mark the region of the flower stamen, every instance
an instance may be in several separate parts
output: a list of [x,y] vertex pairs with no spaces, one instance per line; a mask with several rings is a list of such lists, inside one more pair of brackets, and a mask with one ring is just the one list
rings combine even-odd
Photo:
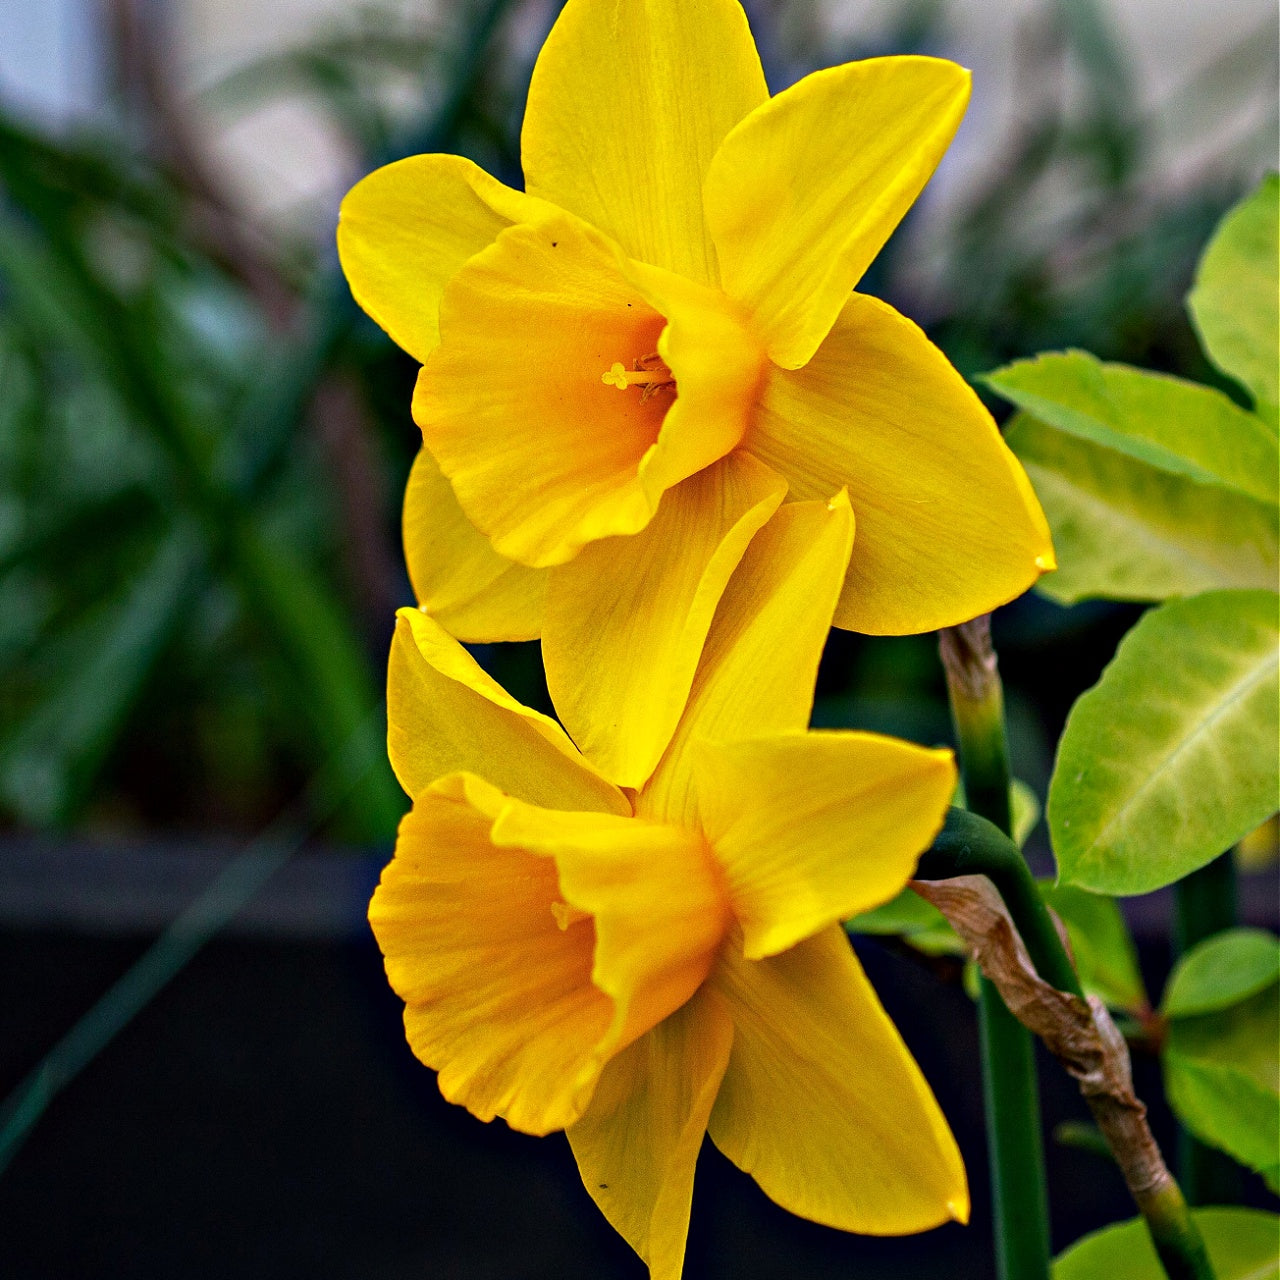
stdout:
[[641,403],[645,402],[659,390],[675,389],[675,380],[671,372],[657,352],[634,359],[632,371],[628,371],[621,362],[615,361],[610,368],[601,375],[601,382],[625,391],[630,386],[641,386]]

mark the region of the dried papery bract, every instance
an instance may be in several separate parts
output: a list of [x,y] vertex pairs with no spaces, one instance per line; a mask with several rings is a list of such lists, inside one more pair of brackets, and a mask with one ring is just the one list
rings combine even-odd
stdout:
[[1101,999],[1058,990],[1040,977],[999,893],[985,876],[971,875],[935,881],[914,880],[912,888],[944,914],[1014,1015],[1043,1041],[1077,1083],[1150,1230],[1155,1247],[1172,1280],[1212,1280],[1213,1273],[1204,1246],[1190,1218],[1181,1191],[1169,1171],[1147,1123],[1146,1106],[1134,1095],[1128,1047]]

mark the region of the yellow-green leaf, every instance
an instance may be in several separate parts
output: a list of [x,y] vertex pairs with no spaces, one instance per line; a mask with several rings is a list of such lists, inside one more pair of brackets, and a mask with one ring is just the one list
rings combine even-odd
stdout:
[[1163,1055],[1165,1088],[1169,1103],[1183,1125],[1202,1142],[1219,1149],[1260,1174],[1274,1191],[1280,1178],[1280,1162],[1276,1157],[1280,1142],[1280,1110],[1275,1093],[1265,1089],[1247,1074],[1224,1063],[1195,1059],[1170,1051]]
[[1215,483],[1206,483],[1146,463],[1130,455],[1050,426],[1025,414],[1018,414],[1005,436],[1024,466],[1050,522],[1059,568],[1041,578],[1036,589],[1064,605],[1091,597],[1137,600],[1157,600],[1221,588],[1274,587],[1280,550],[1276,507]]
[[1280,270],[1277,265],[1280,241],[1280,181],[1274,173],[1267,176],[1258,189],[1225,216],[1203,254],[1186,304],[1205,351],[1216,366],[1248,388],[1263,414],[1269,406],[1272,420],[1278,399],[1278,335],[1280,328]]
[[1167,984],[1161,1010],[1169,1018],[1188,1017],[1227,1008],[1280,981],[1280,939],[1264,929],[1238,928],[1224,931],[1203,941],[1179,961]]
[[1104,363],[1085,351],[1042,354],[1010,365],[987,376],[986,382],[1012,403],[1057,430],[1163,470],[1205,483],[1222,485],[1274,504],[1280,482],[1280,453],[1275,433],[1256,415],[1241,409],[1217,389],[1120,364]]
[[1260,1174],[1274,1188],[1280,1174],[1280,986],[1274,983],[1225,1009],[1196,1016],[1171,1019],[1162,1059],[1167,1097],[1181,1122],[1201,1141],[1221,1149]]
[[1099,683],[1075,703],[1060,743],[1046,810],[1061,882],[1103,893],[1139,895],[1180,879],[1232,845],[1274,811],[1280,776],[1276,751],[1280,686],[1277,676],[1278,596],[1267,591],[1223,591],[1172,601],[1146,614],[1124,639]]
[[[1278,1280],[1280,1276],[1280,1216],[1259,1210],[1233,1207],[1212,1207],[1193,1211],[1194,1218],[1204,1238],[1218,1280]],[[1117,1280],[1166,1280],[1166,1273],[1158,1259],[1144,1221],[1136,1218],[1104,1228],[1079,1240],[1053,1262],[1053,1280],[1098,1280],[1107,1276]]]

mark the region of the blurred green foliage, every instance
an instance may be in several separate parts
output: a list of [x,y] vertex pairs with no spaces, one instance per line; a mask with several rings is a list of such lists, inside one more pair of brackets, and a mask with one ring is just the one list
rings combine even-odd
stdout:
[[[0,806],[20,823],[65,824],[92,808],[108,819],[182,825],[258,825],[311,772],[338,755],[354,756],[358,781],[339,826],[350,839],[386,839],[404,807],[382,747],[379,667],[397,586],[376,576],[392,563],[395,491],[411,453],[400,406],[370,421],[357,386],[397,358],[362,331],[328,250],[301,257],[290,244],[246,249],[248,235],[206,181],[196,158],[173,145],[182,124],[166,117],[163,95],[151,85],[150,128],[134,146],[122,130],[89,140],[48,138],[10,119],[0,120],[0,356],[4,388],[0,437]],[[392,130],[350,75],[321,75],[348,62],[414,57],[432,95],[416,140],[433,150],[453,146],[471,120],[484,82],[482,53],[507,4],[491,3],[462,22],[445,65],[431,46],[402,40],[330,42],[296,58],[359,140],[393,155],[415,142],[385,143]],[[392,456],[383,458],[381,439],[362,451],[360,437],[390,421]],[[364,536],[363,557],[351,554],[351,533]],[[356,504],[377,502],[371,522]]]
[[[407,413],[414,366],[352,307],[332,256],[328,226],[314,238],[267,232],[244,217],[214,179],[164,78],[163,34],[136,23],[128,45],[115,32],[114,101],[96,131],[62,136],[0,116],[0,815],[14,824],[257,828],[329,760],[349,751],[360,782],[342,809],[335,833],[356,841],[387,839],[404,804],[382,752],[381,674],[393,606],[409,599],[398,550],[399,493],[418,440]],[[1083,344],[1102,355],[1213,380],[1180,308],[1197,250],[1222,212],[1255,178],[1256,140],[1221,153],[1191,185],[1168,186],[1122,49],[1094,0],[1057,0],[1036,9],[1021,48],[1027,83],[1083,82],[1073,104],[1039,94],[972,197],[940,230],[923,275],[909,219],[863,285],[929,322],[931,334],[969,372],[1047,347]],[[297,48],[242,68],[207,93],[221,115],[301,92],[323,107],[364,170],[414,150],[460,150],[509,182],[519,183],[518,126],[530,65],[554,4],[472,0],[427,29],[366,6]],[[929,639],[890,642],[836,635],[824,669],[816,718],[939,740],[948,730]],[[902,0],[876,46],[831,47],[808,4],[759,1],[747,4],[774,90],[817,66],[885,51],[947,53],[952,10],[945,0]],[[1019,693],[1018,643],[1040,646],[1089,625],[1041,603],[1009,641],[1014,737],[1053,740],[1018,709],[1036,697],[1033,682]],[[488,656],[518,696],[545,706],[536,647],[512,646]],[[1248,93],[1257,55],[1243,48],[1186,93],[1217,102]]]

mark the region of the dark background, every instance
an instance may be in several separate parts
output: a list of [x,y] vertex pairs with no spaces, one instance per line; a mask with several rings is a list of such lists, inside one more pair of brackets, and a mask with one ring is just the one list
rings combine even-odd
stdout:
[[[642,1278],[645,1269],[590,1205],[564,1138],[533,1139],[476,1120],[444,1101],[402,1040],[399,1004],[383,979],[379,954],[368,937],[280,940],[259,935],[225,937],[209,945],[58,1100],[0,1182],[0,1231],[9,1274],[38,1280],[67,1277],[282,1277],[471,1280],[556,1280],[567,1275]],[[940,978],[920,960],[864,939],[857,946],[869,974],[937,1093],[964,1152],[973,1194],[973,1223],[892,1241],[852,1237],[801,1221],[777,1208],[707,1142],[698,1171],[686,1275],[710,1280],[926,1276],[985,1277],[992,1275],[975,1019],[953,963]],[[0,940],[6,1028],[0,1086],[13,1083],[46,1047],[47,1027],[67,1025],[138,955],[144,940],[23,931]],[[1121,1178],[1105,1158],[1054,1143],[1051,1132],[1061,1120],[1089,1118],[1072,1084],[1051,1060],[1041,1058],[1055,1248],[1132,1212]],[[1173,1125],[1160,1099],[1156,1062],[1136,1058],[1138,1093],[1152,1102],[1156,1137],[1172,1151]],[[1168,963],[1161,943],[1142,950],[1153,971]]]

